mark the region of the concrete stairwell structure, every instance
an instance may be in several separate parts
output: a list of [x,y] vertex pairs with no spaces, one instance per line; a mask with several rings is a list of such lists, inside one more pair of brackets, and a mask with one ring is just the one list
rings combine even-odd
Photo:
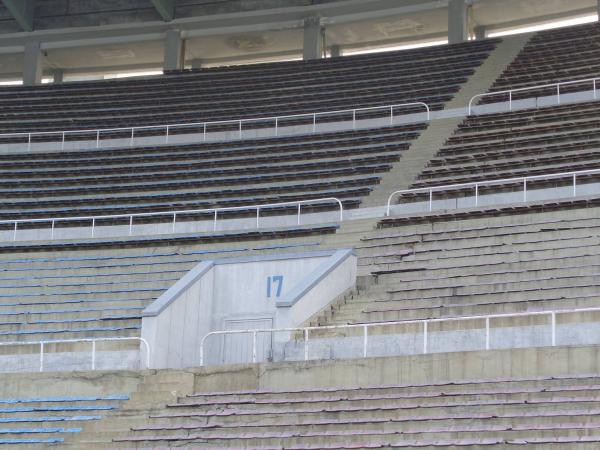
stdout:
[[[367,207],[381,206],[386,203],[390,193],[397,190],[408,189],[428,163],[452,134],[456,128],[463,120],[464,116],[432,120],[430,124],[412,144],[408,151],[404,152],[402,157],[389,172],[385,174],[381,181],[365,199],[363,205]],[[505,37],[487,59],[477,68],[475,72],[450,102],[446,103],[445,110],[457,108],[466,108],[470,100],[473,96],[487,91],[532,37],[531,33]]]

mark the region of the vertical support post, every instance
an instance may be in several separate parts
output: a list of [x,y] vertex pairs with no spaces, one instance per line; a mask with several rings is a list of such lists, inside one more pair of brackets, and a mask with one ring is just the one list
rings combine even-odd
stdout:
[[393,106],[390,106],[390,126],[393,126]]
[[423,352],[425,355],[428,351],[428,323],[425,319],[425,321],[423,321]]
[[131,135],[130,146],[133,147],[134,143],[134,134],[135,128],[132,127],[131,130]]
[[100,130],[97,130],[96,137],[96,148],[99,148],[100,136]]
[[297,225],[300,225],[301,223],[301,203],[298,203],[297,214]]
[[253,337],[252,335],[253,340],[252,357],[252,362],[255,363],[257,362],[257,332],[255,331],[253,331]]
[[304,360],[307,361],[309,356],[309,347],[308,349],[309,343],[309,330],[310,329],[306,328],[304,330]]
[[17,233],[17,229],[18,223],[19,222],[15,221],[13,237],[13,241],[16,241]]
[[165,143],[168,144],[169,140],[169,125],[167,125],[166,128],[166,132]]
[[173,234],[175,232],[176,224],[176,217],[177,213],[175,211],[173,214],[172,230]]
[[260,210],[260,206],[257,206],[256,209],[256,227],[258,230],[259,226],[259,218]]
[[95,218],[92,218],[92,222],[91,235],[92,239],[94,237],[95,227]]
[[31,147],[31,142],[32,138],[31,133],[28,133],[28,146],[27,150],[30,151]]
[[551,313],[551,344],[553,347],[556,346],[556,314],[553,310]]
[[205,122],[203,125],[203,141],[206,141],[207,128],[207,124]]
[[368,354],[368,326],[369,325],[365,324],[363,326],[363,358],[366,358]]
[[65,133],[63,130],[62,135],[61,150],[64,150],[65,146]]
[[43,372],[44,368],[44,341],[40,341],[40,364],[39,371],[42,372]]
[[475,186],[475,206],[478,206],[478,198],[479,194],[478,183],[476,183]]
[[216,231],[217,227],[217,215],[218,211],[216,208],[214,211],[214,218],[213,227],[213,231]]
[[448,40],[449,44],[458,44],[467,41],[468,37],[468,21],[467,2],[464,0],[449,0],[448,5]]
[[574,198],[577,194],[576,176],[576,174],[573,174],[573,196]]
[[557,84],[557,103],[559,106],[561,102],[560,101],[560,84]]
[[91,366],[91,370],[95,370],[95,366],[96,350],[96,341],[94,340],[92,340],[92,357]]
[[133,219],[133,215],[130,216],[129,227],[129,236],[133,235],[132,234]]
[[488,317],[486,317],[485,322],[485,349],[488,350],[490,349],[490,318]]
[[55,221],[56,220],[52,219],[51,224],[51,241],[54,237]]
[[275,117],[275,135],[277,138],[278,134],[278,117]]
[[357,129],[356,128],[356,109],[353,109],[353,116],[352,120],[353,130]]
[[509,111],[513,112],[512,111],[512,91],[509,91]]
[[526,202],[527,200],[527,178],[524,178],[523,193],[523,202]]
[[313,113],[313,133],[316,133],[316,113]]
[[242,139],[242,120],[240,120],[239,123],[239,139]]
[[430,213],[432,211],[433,203],[433,192],[431,188],[429,190],[429,209]]
[[594,100],[597,99],[596,83],[596,79],[594,77],[593,82],[593,98]]

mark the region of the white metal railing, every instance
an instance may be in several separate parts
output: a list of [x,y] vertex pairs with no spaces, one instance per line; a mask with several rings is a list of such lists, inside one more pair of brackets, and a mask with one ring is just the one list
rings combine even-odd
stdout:
[[411,102],[409,103],[331,111],[327,111],[290,115],[219,121],[210,121],[191,123],[168,124],[151,126],[142,126],[94,129],[36,132],[0,133],[0,140],[8,138],[27,138],[27,150],[31,149],[33,137],[57,137],[62,149],[64,149],[67,138],[71,136],[84,135],[93,136],[95,147],[99,149],[102,138],[108,134],[127,133],[130,147],[135,145],[136,134],[145,131],[150,132],[164,130],[164,143],[168,144],[171,137],[178,131],[193,128],[202,130],[202,140],[206,141],[210,126],[219,126],[236,125],[238,139],[243,139],[244,124],[259,123],[273,123],[274,135],[278,136],[282,123],[289,120],[305,118],[312,122],[312,133],[317,131],[318,120],[319,116],[327,116],[347,114],[352,114],[352,128],[356,129],[357,119],[357,113],[381,111],[385,112],[389,111],[390,126],[394,124],[395,111],[399,109],[418,106],[423,107],[426,113],[426,120],[430,121],[430,108],[425,102]]
[[479,191],[482,186],[486,186],[504,184],[523,184],[523,191],[522,202],[528,201],[528,190],[527,185],[528,181],[551,179],[570,178],[572,181],[572,195],[574,198],[577,194],[577,180],[578,176],[596,174],[600,174],[600,169],[587,170],[550,174],[492,180],[437,186],[419,188],[395,191],[390,194],[387,201],[386,216],[390,216],[392,201],[395,197],[405,195],[412,195],[420,193],[429,193],[429,211],[433,210],[434,197],[432,193],[437,192],[461,190],[472,188],[474,192],[474,206],[479,206],[479,200],[481,196]]
[[121,219],[129,219],[129,226],[128,236],[132,235],[134,223],[134,218],[147,217],[151,217],[172,216],[172,232],[175,232],[177,217],[179,216],[193,214],[212,214],[213,231],[217,231],[218,214],[223,212],[240,211],[249,211],[256,210],[256,220],[255,218],[256,229],[260,229],[260,214],[261,210],[291,206],[296,206],[297,225],[301,225],[301,209],[303,205],[322,203],[337,203],[339,210],[339,222],[343,221],[343,204],[339,199],[332,197],[327,198],[304,200],[278,203],[232,207],[214,208],[191,210],[182,210],[167,212],[157,212],[95,216],[63,217],[28,219],[1,220],[0,225],[13,225],[13,241],[17,241],[18,224],[48,223],[51,227],[51,233],[50,240],[54,239],[56,223],[71,222],[76,221],[80,222],[91,221],[91,226],[90,237],[95,237],[95,229],[98,227],[97,222],[102,220]]
[[264,333],[270,334],[288,332],[302,333],[304,344],[304,361],[309,359],[310,331],[362,329],[362,358],[368,357],[369,330],[373,328],[380,328],[401,325],[422,325],[422,354],[428,353],[429,324],[436,323],[445,323],[463,321],[474,321],[479,320],[485,322],[485,340],[482,344],[481,349],[489,350],[491,346],[490,335],[490,326],[493,319],[517,317],[523,317],[546,316],[550,318],[551,338],[551,346],[556,346],[556,315],[592,312],[600,312],[600,307],[596,308],[586,308],[566,310],[557,310],[533,312],[496,314],[490,315],[467,316],[431,319],[427,319],[357,324],[287,328],[232,330],[213,331],[203,336],[200,343],[200,365],[203,366],[205,362],[205,345],[208,338],[219,335],[252,335],[252,362],[256,364],[258,356],[257,338],[259,334]]
[[513,95],[514,93],[551,88],[556,88],[557,105],[561,103],[561,92],[560,90],[561,86],[590,83],[592,85],[593,93],[593,98],[597,99],[596,83],[600,78],[590,78],[588,79],[584,79],[553,83],[549,84],[525,87],[500,91],[488,92],[475,95],[470,100],[468,106],[468,115],[472,115],[473,103],[475,99],[492,96],[497,96],[505,94],[508,94],[509,111],[512,111]]
[[47,345],[57,344],[80,343],[91,343],[91,358],[90,362],[91,370],[95,370],[96,366],[96,342],[139,341],[145,349],[145,359],[140,355],[140,361],[145,361],[145,367],[146,369],[150,368],[151,349],[148,343],[144,338],[138,337],[115,337],[111,338],[91,338],[75,339],[53,340],[31,341],[0,342],[0,347],[19,346],[39,346],[39,371],[44,372],[45,350]]

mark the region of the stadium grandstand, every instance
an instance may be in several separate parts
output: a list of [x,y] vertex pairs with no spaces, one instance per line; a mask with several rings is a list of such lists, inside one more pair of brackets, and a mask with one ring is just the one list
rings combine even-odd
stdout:
[[254,449],[258,450],[359,449],[506,449],[593,450],[600,444],[600,1],[571,0],[0,0],[0,448],[76,450]]

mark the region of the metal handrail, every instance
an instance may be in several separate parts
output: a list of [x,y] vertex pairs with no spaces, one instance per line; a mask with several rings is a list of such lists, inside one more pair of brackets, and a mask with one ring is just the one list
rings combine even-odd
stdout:
[[217,223],[218,213],[230,211],[256,210],[256,229],[260,228],[260,211],[264,209],[288,206],[297,206],[297,225],[301,225],[301,209],[302,205],[328,202],[335,202],[339,207],[339,221],[343,222],[343,203],[338,198],[332,197],[325,198],[304,200],[266,204],[229,207],[212,208],[191,210],[182,210],[166,212],[156,212],[91,216],[59,217],[31,219],[0,220],[0,225],[7,224],[14,224],[13,241],[16,241],[18,228],[18,224],[29,223],[51,223],[51,241],[54,237],[55,224],[58,222],[81,221],[92,221],[91,228],[91,236],[93,239],[97,221],[109,219],[129,218],[129,231],[128,235],[131,237],[134,223],[133,218],[139,217],[173,216],[172,225],[173,233],[175,230],[177,216],[188,214],[194,214],[213,213],[213,231],[217,230]]
[[119,341],[139,341],[145,348],[146,357],[145,362],[146,369],[150,369],[150,359],[151,351],[150,346],[146,339],[139,337],[109,337],[105,338],[89,338],[75,339],[53,340],[27,341],[0,342],[0,346],[15,346],[38,345],[40,346],[40,360],[39,371],[44,372],[44,351],[46,345],[65,343],[83,343],[88,342],[92,344],[91,355],[91,370],[95,370],[96,354],[96,342]]
[[504,94],[509,94],[509,111],[512,111],[513,93],[556,87],[557,91],[557,104],[560,104],[560,98],[561,94],[560,89],[561,86],[586,83],[591,82],[593,89],[593,98],[597,99],[596,81],[600,79],[600,78],[590,78],[586,79],[574,80],[526,87],[506,90],[482,93],[476,95],[471,98],[468,105],[468,116],[472,115],[473,101],[478,98],[489,96],[496,96]]
[[200,366],[204,365],[205,346],[207,338],[217,335],[242,334],[252,334],[253,348],[253,363],[257,363],[257,333],[302,332],[304,339],[304,360],[309,360],[308,348],[310,331],[319,330],[337,330],[358,328],[363,330],[363,357],[368,357],[368,328],[373,328],[400,325],[421,324],[423,328],[423,354],[428,353],[428,324],[433,323],[479,320],[485,320],[485,350],[490,350],[490,321],[493,319],[513,317],[544,316],[551,316],[551,345],[556,347],[556,315],[565,314],[573,314],[587,312],[600,312],[600,307],[563,310],[556,310],[497,314],[453,317],[430,319],[419,319],[385,322],[380,322],[357,324],[318,326],[291,328],[256,329],[236,330],[223,330],[210,332],[203,336],[200,342]]
[[486,180],[481,181],[419,188],[400,190],[395,191],[390,194],[387,201],[386,216],[390,216],[391,207],[393,198],[397,196],[425,192],[429,192],[429,211],[433,211],[433,191],[449,191],[464,188],[473,187],[475,195],[475,206],[478,206],[479,194],[479,189],[481,186],[498,184],[523,183],[523,202],[527,201],[527,182],[534,180],[572,177],[573,184],[572,197],[577,196],[577,176],[584,175],[595,174],[600,173],[600,169],[586,170],[549,174],[520,177],[504,179]]
[[352,113],[352,127],[356,129],[356,113],[365,111],[390,110],[390,124],[393,125],[394,109],[413,106],[421,106],[425,108],[427,121],[430,121],[430,108],[425,102],[411,102],[407,103],[342,110],[326,111],[288,115],[241,119],[187,123],[166,124],[160,125],[140,126],[94,129],[55,131],[32,132],[0,133],[0,139],[14,137],[28,137],[28,151],[31,147],[32,138],[38,136],[46,136],[57,135],[62,136],[60,148],[64,149],[66,136],[81,134],[95,134],[96,148],[99,148],[102,133],[130,131],[130,146],[134,145],[136,131],[165,129],[165,143],[169,142],[170,133],[177,128],[199,127],[203,129],[203,140],[206,140],[207,128],[212,125],[238,125],[238,137],[243,139],[243,124],[255,122],[274,122],[275,136],[279,136],[280,121],[287,119],[299,118],[303,117],[312,118],[312,133],[316,132],[317,122],[317,117],[326,115],[345,114]]

